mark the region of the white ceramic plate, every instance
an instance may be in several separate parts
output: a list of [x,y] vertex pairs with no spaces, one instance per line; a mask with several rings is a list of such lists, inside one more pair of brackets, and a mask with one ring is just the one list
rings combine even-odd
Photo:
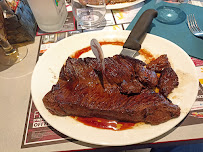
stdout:
[[137,0],[133,2],[123,3],[114,4],[110,5],[111,4],[106,5],[106,9],[119,9],[129,7],[135,5],[144,1],[146,0]]
[[[31,89],[32,95],[35,105],[42,116],[49,124],[59,131],[66,135],[76,139],[82,141],[94,144],[114,146],[127,145],[139,143],[152,139],[161,135],[174,127],[186,116],[194,102],[198,91],[198,82],[197,73],[194,65],[189,56],[179,47],[173,43],[167,40],[157,36],[149,34],[147,34],[142,44],[142,48],[148,49],[155,57],[163,54],[167,54],[170,61],[179,78],[179,87],[172,92],[169,97],[174,103],[179,105],[181,109],[181,115],[177,118],[168,121],[159,125],[152,126],[150,125],[141,125],[128,130],[118,131],[100,129],[85,125],[77,121],[70,117],[61,117],[53,115],[45,108],[42,99],[47,92],[51,89],[52,85],[57,82],[60,70],[63,64],[68,57],[76,51],[81,49],[90,45],[90,41],[93,37],[100,41],[125,41],[131,31],[97,31],[95,32],[90,32],[74,35],[60,41],[54,46],[46,51],[38,61],[32,76]],[[106,45],[101,47],[103,48],[105,57],[121,53],[122,47],[120,46]],[[93,57],[92,50],[90,52],[83,54],[82,57],[90,56]],[[138,58],[142,58],[140,55]]]

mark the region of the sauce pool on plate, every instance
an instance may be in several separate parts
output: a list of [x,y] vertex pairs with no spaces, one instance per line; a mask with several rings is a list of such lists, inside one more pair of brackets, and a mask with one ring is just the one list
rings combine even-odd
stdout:
[[135,123],[125,122],[119,122],[115,120],[109,120],[101,118],[92,117],[92,118],[83,117],[79,117],[73,116],[73,118],[82,123],[88,126],[90,126],[102,129],[107,129],[114,130],[116,131],[129,129],[133,127],[134,125],[135,127]]
[[[73,58],[79,58],[82,54],[87,52],[91,50],[91,47],[89,46],[87,47],[77,51],[72,55],[70,56]],[[117,41],[113,42],[109,42],[103,41],[105,42],[99,42],[101,46],[104,45],[116,45],[123,46],[124,44],[124,42]]]

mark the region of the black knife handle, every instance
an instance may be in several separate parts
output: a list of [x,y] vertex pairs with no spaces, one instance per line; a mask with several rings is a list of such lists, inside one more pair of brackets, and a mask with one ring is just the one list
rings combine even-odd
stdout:
[[148,29],[150,26],[152,22],[153,18],[157,17],[157,11],[153,9],[149,9],[145,11],[140,17],[133,28],[125,43],[123,47],[126,48],[136,50],[140,50],[141,46],[140,41],[145,34],[146,34]]

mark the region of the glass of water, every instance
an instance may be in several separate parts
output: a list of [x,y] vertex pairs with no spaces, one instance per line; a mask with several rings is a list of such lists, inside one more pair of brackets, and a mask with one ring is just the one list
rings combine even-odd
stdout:
[[81,26],[82,29],[94,29],[99,26],[100,26],[103,20],[106,13],[106,5],[105,0],[71,0],[72,10],[74,16],[77,21],[78,26]]

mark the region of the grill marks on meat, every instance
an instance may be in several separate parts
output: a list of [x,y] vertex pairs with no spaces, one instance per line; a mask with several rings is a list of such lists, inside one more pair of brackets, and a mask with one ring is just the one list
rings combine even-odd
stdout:
[[158,58],[152,61],[148,64],[146,66],[148,69],[153,70],[161,74],[160,79],[159,77],[158,87],[160,91],[160,93],[166,97],[171,93],[174,88],[178,86],[179,82],[178,81],[178,77],[174,70],[171,67],[170,63],[166,54],[159,56]]
[[149,70],[146,68],[142,66],[142,68],[141,66],[137,72],[138,76],[138,79],[143,83],[150,87],[156,87],[158,83],[158,79],[157,74],[153,71]]
[[151,90],[144,90],[138,95],[130,99],[125,108],[129,110],[128,111],[131,117],[130,116],[129,121],[134,121],[131,119],[135,119],[136,116],[136,122],[140,122],[144,120],[144,122],[149,123],[153,125],[159,124],[162,122],[164,122],[172,118],[178,117],[180,114],[180,109],[178,106],[171,103],[167,100],[161,95]]
[[[98,117],[122,121],[137,122],[142,122],[149,123],[154,125],[162,123],[168,120],[180,116],[180,108],[165,98],[177,84],[178,80],[171,68],[165,68],[162,72],[159,81],[155,72],[145,67],[145,63],[139,60],[120,55],[116,55],[105,59],[105,72],[103,76],[99,69],[99,64],[97,63],[97,59],[93,58],[78,59],[68,58],[65,65],[62,67],[59,80],[45,96],[43,100],[45,106],[53,115],[65,116],[69,115],[87,117]],[[163,95],[156,93],[150,89],[157,86],[160,87],[160,91]],[[168,79],[175,79],[176,81],[171,80],[169,82]],[[159,64],[163,64],[160,61]]]
[[164,95],[166,98],[170,92],[171,93],[174,88],[178,86],[179,82],[178,81],[178,77],[174,70],[171,68],[166,68],[161,72],[161,76],[160,77],[158,86],[160,90],[160,93]]
[[[78,59],[72,58],[68,58],[65,65],[63,66],[61,70],[60,77],[61,79],[69,81],[72,85],[80,83],[86,83],[90,84],[95,83],[101,83],[102,80],[104,84],[105,83],[116,84],[120,87],[123,83],[121,91],[122,90],[124,90],[124,84],[126,87],[126,83],[128,83],[131,87],[129,91],[125,89],[124,93],[128,92],[133,93],[138,93],[142,90],[143,85],[138,81],[136,71],[137,71],[145,65],[145,63],[139,60],[130,58],[131,57],[125,57],[120,55],[116,55],[113,57],[105,58],[104,60],[106,68],[105,69],[105,73],[103,76],[96,58],[85,58],[84,60],[80,58]],[[149,79],[149,84],[154,84],[153,79]],[[135,89],[137,90],[131,88],[133,87],[138,89]],[[146,69],[145,67],[146,71],[150,71]],[[141,76],[141,71],[140,74]],[[142,80],[145,78],[141,79]]]
[[[109,83],[114,84],[114,83],[118,84],[122,83],[123,80],[130,81],[131,75],[125,67],[120,65],[117,61],[112,58],[106,58],[105,61],[105,67],[106,65],[105,71],[105,75]],[[127,71],[129,73],[124,73]]]
[[99,68],[99,66],[96,59],[94,58],[89,58],[85,60],[80,59],[82,58],[77,59],[73,58],[68,58],[68,60],[64,66],[62,68],[64,72],[60,73],[60,78],[62,77],[64,79],[71,82],[74,81],[76,81],[76,83],[84,83],[93,81],[91,82],[95,83],[100,83],[100,81],[97,74],[95,73],[94,68]]
[[120,88],[120,92],[123,93],[127,94],[140,93],[142,89],[143,88],[145,87],[141,84],[143,83],[141,83],[136,79],[133,80],[129,82],[126,82],[125,80],[121,83]]
[[168,58],[166,54],[165,54],[163,55],[162,55],[155,60],[151,61],[149,64],[148,63],[146,67],[151,70],[155,71],[156,72],[160,72],[164,70],[166,68],[172,67],[170,65],[170,61],[169,63]]
[[[128,96],[119,93],[116,86],[109,85],[104,87],[108,89],[102,91],[102,86],[96,83],[94,87],[86,87],[78,86],[74,92],[68,91],[66,92],[57,90],[56,92],[50,93],[45,96],[43,101],[48,110],[52,109],[51,110],[52,114],[59,115],[69,115],[87,117],[99,117],[108,119],[112,119],[121,121],[138,122],[142,122],[149,123],[153,125],[159,124],[164,122],[172,118],[178,117],[180,113],[180,109],[178,106],[171,103],[167,100],[160,94],[156,93],[151,90],[143,91],[138,95],[128,97]],[[54,108],[51,108],[50,100],[51,98],[52,103],[54,103],[58,106],[54,106]],[[61,96],[65,97],[62,102],[57,96]],[[66,88],[64,87],[62,90]],[[76,92],[81,91],[78,93]]]

